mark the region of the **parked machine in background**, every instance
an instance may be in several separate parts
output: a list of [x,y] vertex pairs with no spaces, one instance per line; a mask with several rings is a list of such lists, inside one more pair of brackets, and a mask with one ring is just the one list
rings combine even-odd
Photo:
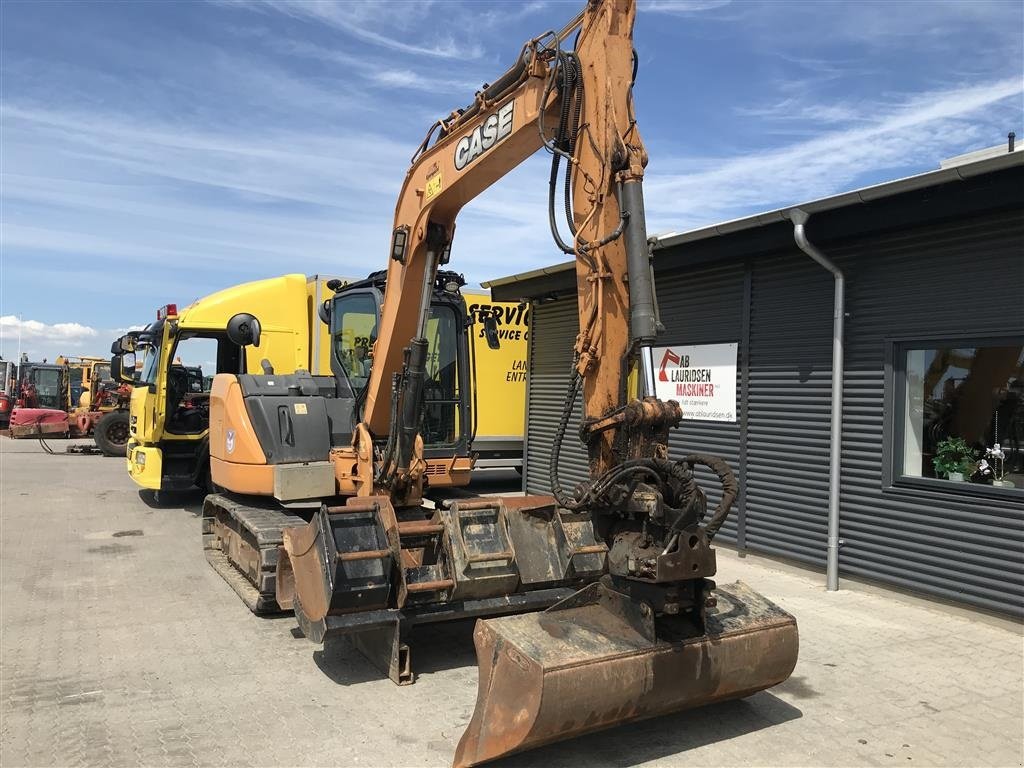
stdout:
[[[211,474],[222,492],[206,497],[203,526],[208,557],[255,611],[293,608],[301,631],[313,642],[344,634],[397,683],[413,682],[409,632],[417,624],[480,616],[475,635],[481,677],[476,711],[455,755],[455,766],[466,766],[613,725],[753,693],[786,680],[796,663],[798,638],[795,619],[742,583],[718,587],[712,539],[725,520],[739,487],[724,460],[696,454],[670,458],[667,435],[682,419],[679,403],[654,398],[651,346],[659,333],[641,190],[647,155],[635,119],[631,90],[639,59],[632,47],[634,0],[594,0],[563,30],[528,41],[514,67],[479,92],[474,102],[433,126],[414,157],[398,200],[386,274],[376,283],[342,289],[331,309],[331,376],[308,373],[218,374],[211,396]],[[459,484],[467,466],[471,410],[459,351],[467,347],[466,331],[445,314],[459,293],[457,275],[446,270],[459,209],[543,146],[554,155],[548,201],[555,244],[576,259],[580,329],[563,406],[551,457],[551,497],[425,499],[432,489]],[[579,434],[590,454],[590,479],[568,494],[559,486],[557,457],[578,397],[586,414]],[[710,515],[693,471],[697,464],[712,468],[722,484],[722,500]],[[262,343],[261,319],[245,312],[232,319],[227,331],[241,345]],[[501,344],[493,316],[483,328],[491,344]],[[629,396],[630,374],[643,383],[643,398]],[[557,212],[565,210],[567,239],[559,232]]]
[[62,436],[75,438],[92,437],[103,454],[110,456],[125,456],[128,437],[128,403],[129,387],[114,381],[111,375],[110,361],[106,358],[83,356],[59,356],[52,364],[27,361],[20,365],[16,388],[17,396],[10,418],[10,433],[12,437]]
[[18,383],[17,362],[0,360],[0,397],[0,430],[6,430],[9,426],[11,414],[15,404]]
[[82,436],[91,435],[99,449],[107,456],[125,456],[129,435],[129,418],[128,409],[131,387],[127,384],[113,379],[110,358],[85,357],[73,358],[58,358],[58,362],[63,362],[68,372],[72,408],[69,415],[73,435]]

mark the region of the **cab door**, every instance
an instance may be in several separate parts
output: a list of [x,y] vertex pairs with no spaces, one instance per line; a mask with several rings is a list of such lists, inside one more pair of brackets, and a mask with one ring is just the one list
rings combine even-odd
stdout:
[[140,343],[135,354],[138,361],[141,352],[141,368],[131,394],[130,407],[130,429],[132,438],[141,443],[150,444],[156,443],[163,433],[166,418],[167,384],[166,372],[169,367],[169,357],[173,349],[172,322],[164,322],[158,332],[151,335],[146,342]]

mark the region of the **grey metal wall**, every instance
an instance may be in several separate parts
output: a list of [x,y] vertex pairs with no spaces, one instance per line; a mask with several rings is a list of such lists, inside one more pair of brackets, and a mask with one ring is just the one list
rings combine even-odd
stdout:
[[[573,347],[578,330],[577,305],[574,297],[553,302],[535,304],[530,313],[530,336],[528,348],[528,374],[526,424],[524,452],[524,489],[528,494],[550,494],[549,472],[553,442],[566,399],[570,379]],[[562,488],[569,492],[588,476],[587,455],[577,436],[582,416],[581,398],[577,397],[575,408],[561,447],[558,479]]]
[[[848,275],[842,473],[840,573],[865,577],[920,592],[1017,615],[1024,615],[1024,510],[1020,501],[946,490],[924,490],[893,487],[886,473],[886,380],[891,339],[949,334],[1024,335],[1024,216],[1012,211],[822,246]],[[671,436],[672,455],[695,450],[722,455],[739,474],[744,494],[721,538],[743,548],[822,566],[825,560],[828,493],[832,276],[795,248],[781,252],[748,254],[745,260],[673,273],[663,267],[671,254],[655,257],[665,343],[688,344],[740,341],[737,424],[686,422]],[[536,305],[532,317],[525,488],[532,493],[547,493],[550,446],[564,399],[577,323],[574,299]],[[586,457],[576,437],[579,403],[563,447],[562,484],[568,489],[586,476]],[[711,492],[714,479],[705,476],[703,485]]]
[[825,564],[827,527],[833,280],[830,274],[799,252],[759,257],[750,261],[752,282],[749,339],[749,413],[748,417],[745,504],[745,537],[741,544],[749,550],[784,556],[817,565]]
[[1024,506],[1020,499],[1000,499],[947,490],[935,491],[886,487],[884,480],[886,377],[890,339],[963,334],[1024,335],[1024,219],[1019,210],[898,233],[829,250],[848,275],[844,403],[840,570],[844,573],[882,580],[899,586],[1018,615],[1024,614]]
[[[568,385],[573,344],[578,330],[577,305],[574,296],[536,305],[531,311],[525,469],[525,490],[530,493],[549,493],[548,473],[552,444]],[[705,269],[698,275],[658,274],[658,299],[663,321],[667,327],[664,344],[736,342],[740,340],[743,294],[743,265],[729,265]],[[739,465],[739,423],[685,421],[671,434],[670,455],[677,458],[692,452],[710,453],[725,458],[736,472]],[[582,414],[582,404],[578,401],[562,447],[558,481],[568,491],[587,477],[586,453],[577,436]],[[713,473],[700,469],[697,476],[708,495],[709,509],[718,502],[721,492]],[[735,541],[737,518],[735,513],[719,532],[719,540]]]
[[[660,268],[656,261],[656,272],[660,317],[667,330],[659,340],[659,344],[702,344],[740,342],[742,337],[744,293],[744,264],[715,265],[688,273],[673,272]],[[670,435],[670,457],[679,458],[692,452],[716,455],[726,460],[737,476],[742,488],[744,480],[740,465],[741,425],[743,404],[741,396],[741,363],[737,363],[737,419],[736,423],[685,420]],[[697,477],[708,498],[709,511],[719,500],[721,495],[717,477],[703,468],[698,468]],[[737,534],[738,512],[735,508],[715,540],[735,542]]]

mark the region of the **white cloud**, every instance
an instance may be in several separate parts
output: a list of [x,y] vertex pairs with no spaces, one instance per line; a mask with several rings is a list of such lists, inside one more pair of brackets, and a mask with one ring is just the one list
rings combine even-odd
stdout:
[[[18,173],[15,162],[36,173],[52,165],[55,172],[68,160],[120,167],[119,179],[153,176],[269,198],[334,207],[348,207],[353,197],[345,189],[362,193],[392,191],[401,175],[380,173],[382,167],[404,167],[411,153],[410,146],[379,135],[341,128],[328,135],[297,127],[293,130],[251,129],[248,133],[179,128],[169,121],[148,121],[132,116],[27,107],[9,103],[3,106],[4,134],[5,171]],[[44,141],[48,139],[46,155],[31,156],[31,149]]]
[[[260,4],[295,18],[319,22],[331,26],[365,42],[401,53],[448,59],[476,59],[482,55],[482,48],[476,44],[458,41],[449,35],[434,38],[431,43],[416,43],[377,31],[382,27],[389,31],[396,29],[408,33],[415,28],[414,21],[422,21],[427,17],[431,2],[408,2],[390,5],[354,0],[262,0]],[[232,3],[230,5],[244,7],[258,4]]]
[[730,5],[732,0],[647,0],[638,4],[638,11],[643,12],[676,14],[680,15],[697,13],[703,11],[712,10]]
[[[361,275],[383,264],[392,212],[413,143],[338,130],[336,136],[298,130],[223,134],[211,131],[176,131],[168,124],[108,114],[34,109],[5,106],[5,153],[17,146],[23,153],[5,164],[4,201],[56,213],[58,224],[8,216],[3,230],[4,248],[95,255],[110,265],[146,258],[164,265],[161,301],[192,299],[186,275],[208,272],[268,276],[294,270]],[[940,159],[996,142],[1007,112],[1019,119],[1020,83],[1011,79],[909,96],[891,94],[867,103],[795,101],[777,115],[777,123],[793,128],[825,128],[772,149],[716,158],[674,155],[677,145],[653,146],[646,186],[648,228],[651,233],[708,224],[849,189],[865,176],[892,169],[889,179],[915,169],[936,168]],[[468,205],[459,219],[452,264],[475,282],[561,260],[547,230],[547,154],[539,153]],[[66,159],[69,169],[96,168],[109,183],[61,178]],[[191,184],[235,194],[215,201],[194,199]],[[41,148],[31,143],[41,137],[52,142]],[[171,267],[187,263],[187,274]]]
[[[377,57],[365,54],[358,55],[343,48],[318,45],[307,40],[293,38],[261,29],[244,28],[235,31],[240,37],[257,39],[271,51],[291,57],[297,57],[321,62],[338,67],[339,76],[343,76],[348,84],[358,77],[370,85],[418,91],[429,94],[458,93],[469,99],[483,82],[472,77],[461,77],[456,74],[464,69],[462,61],[440,62],[433,65],[428,75],[423,75],[410,69],[395,66],[394,57],[387,54]],[[372,109],[374,105],[367,102],[362,109]]]
[[[854,127],[828,130],[771,150],[720,158],[668,158],[663,166],[652,160],[645,184],[650,232],[711,224],[760,210],[789,205],[855,188],[859,179],[891,169],[921,168],[938,169],[939,161],[967,149],[996,144],[1005,133],[1005,120],[1019,121],[1023,85],[1015,78],[904,97],[901,104],[894,95],[882,102],[857,105],[836,105],[836,109],[848,111]],[[668,166],[672,172],[659,171]]]
[[9,341],[20,337],[23,341],[81,341],[91,339],[98,335],[97,329],[75,322],[68,322],[49,324],[34,320],[27,320],[14,315],[0,316],[0,336]]

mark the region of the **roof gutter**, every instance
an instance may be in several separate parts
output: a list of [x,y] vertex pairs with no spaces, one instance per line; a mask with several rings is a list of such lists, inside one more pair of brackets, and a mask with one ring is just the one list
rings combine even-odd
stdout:
[[798,207],[789,211],[788,215],[793,224],[794,240],[800,249],[834,276],[833,340],[832,365],[830,457],[826,579],[828,591],[837,591],[839,586],[840,509],[840,488],[844,362],[845,281],[843,272],[816,247],[807,237],[805,226],[810,215]]

